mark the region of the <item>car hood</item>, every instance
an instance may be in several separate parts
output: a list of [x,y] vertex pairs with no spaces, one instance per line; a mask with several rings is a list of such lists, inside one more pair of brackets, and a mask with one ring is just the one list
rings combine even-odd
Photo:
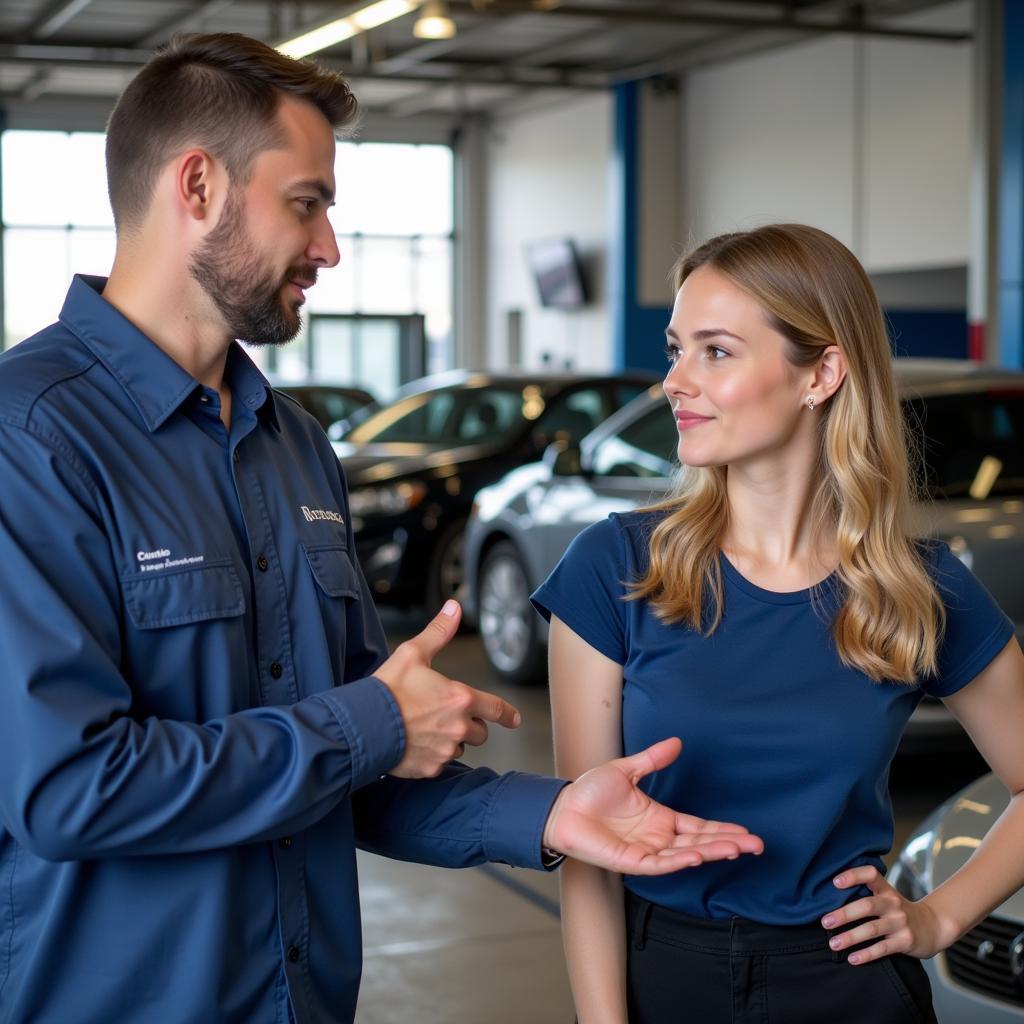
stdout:
[[492,445],[485,446],[477,444],[452,448],[429,448],[424,445],[396,444],[367,445],[358,447],[350,446],[351,454],[338,451],[344,444],[340,443],[334,446],[344,470],[349,487],[380,485],[411,476],[444,476],[449,467],[460,466],[486,459],[500,448]]
[[[995,775],[990,773],[982,777],[952,797],[925,820],[906,844],[901,858],[924,883],[927,890],[932,891],[965,864],[1009,802],[1009,793]],[[993,912],[995,916],[1024,923],[1024,888],[1016,892]]]

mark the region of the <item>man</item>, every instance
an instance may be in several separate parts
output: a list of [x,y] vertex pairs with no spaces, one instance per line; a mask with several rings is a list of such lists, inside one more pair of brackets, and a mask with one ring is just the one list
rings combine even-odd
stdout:
[[304,292],[339,256],[327,214],[334,192],[334,129],[352,122],[356,104],[343,79],[238,35],[179,39],[154,57],[119,100],[108,126],[108,176],[119,244],[110,280],[75,278],[58,322],[0,359],[0,695],[0,1021],[66,1024],[352,1021],[361,967],[355,846],[406,859],[458,867],[493,860],[540,868],[564,852],[622,872],[659,873],[760,848],[742,829],[678,816],[648,799],[635,784],[678,754],[677,740],[598,769],[577,782],[468,769],[452,761],[466,745],[485,742],[488,722],[514,728],[520,715],[503,701],[434,673],[429,661],[457,629],[459,607],[451,601],[424,632],[390,656],[354,551],[343,477],[329,445],[313,420],[273,391],[233,339],[280,345],[296,334]]

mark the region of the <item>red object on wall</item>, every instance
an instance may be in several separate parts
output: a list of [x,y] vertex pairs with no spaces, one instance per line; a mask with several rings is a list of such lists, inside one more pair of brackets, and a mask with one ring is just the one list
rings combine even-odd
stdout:
[[985,354],[985,322],[968,323],[967,355],[970,360],[979,361],[983,361]]

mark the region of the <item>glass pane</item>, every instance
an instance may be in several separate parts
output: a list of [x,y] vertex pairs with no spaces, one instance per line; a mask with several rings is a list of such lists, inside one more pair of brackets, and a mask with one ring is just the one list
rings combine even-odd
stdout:
[[567,395],[560,395],[551,402],[541,417],[534,432],[539,447],[543,447],[555,440],[571,441],[578,444],[584,436],[600,423],[604,416],[604,400],[598,388],[586,388],[574,391]]
[[447,340],[451,332],[452,280],[452,245],[449,239],[425,239],[418,240],[415,270],[415,309],[425,314],[427,338],[430,342]]
[[398,322],[393,320],[360,321],[358,325],[357,341],[358,363],[358,383],[375,394],[380,400],[387,400],[395,393],[400,385],[400,332]]
[[317,283],[307,294],[307,302],[304,308],[310,313],[350,313],[355,311],[355,282],[358,269],[356,265],[354,239],[337,236],[340,255],[340,262],[336,267],[319,270]]
[[909,400],[903,404],[911,432],[919,438],[923,428],[922,450],[925,464],[925,483],[931,497],[984,500],[989,496],[1024,495],[1024,392],[1009,388],[1003,390]]
[[2,137],[3,183],[3,221],[9,225],[67,225],[70,220],[70,211],[68,183],[74,171],[69,150],[69,136],[64,132],[6,131]]
[[116,244],[115,234],[112,229],[86,228],[70,230],[69,263],[73,273],[108,276],[112,267]]
[[329,215],[337,234],[350,234],[357,231],[361,200],[361,184],[358,165],[358,145],[350,142],[337,143],[335,165],[336,189],[336,204]]
[[5,347],[15,344],[57,320],[71,278],[68,256],[68,234],[65,229],[7,229],[4,236]]
[[403,239],[363,238],[357,248],[357,307],[360,312],[381,313],[413,313],[413,279],[411,243]]
[[317,379],[354,383],[356,378],[354,329],[352,321],[344,319],[322,319],[318,317],[311,321],[311,333],[313,344],[313,377]]
[[417,169],[416,148],[411,145],[389,144],[363,144],[358,147],[356,172],[360,199],[355,230],[368,234],[414,234],[419,220],[417,206],[421,199],[418,188],[414,184]]
[[517,431],[522,423],[522,394],[518,391],[500,390],[493,388],[481,388],[460,392],[457,414],[450,425],[450,438],[462,443],[497,440]]
[[418,218],[415,222],[417,231],[422,234],[450,234],[453,230],[453,150],[447,146],[417,146],[415,176],[411,184],[416,186],[416,202]]
[[659,402],[655,407],[628,425],[617,435],[608,438],[593,451],[592,470],[600,476],[668,477],[677,464],[676,451],[678,436],[666,404]]
[[451,391],[412,396],[393,406],[383,409],[357,428],[346,440],[359,444],[369,442],[409,442],[422,443],[431,441],[443,433],[455,402],[455,398]]
[[[276,375],[280,380],[289,381],[304,381],[309,377],[308,362],[309,330],[305,322],[302,329],[296,338],[284,345],[274,348],[274,354],[276,361]],[[270,346],[264,346],[262,350],[269,355]]]
[[66,182],[69,222],[77,226],[93,225],[113,228],[113,218],[109,203],[106,181],[105,152],[105,134],[96,132],[72,133],[68,141],[67,159],[72,173],[68,174]]

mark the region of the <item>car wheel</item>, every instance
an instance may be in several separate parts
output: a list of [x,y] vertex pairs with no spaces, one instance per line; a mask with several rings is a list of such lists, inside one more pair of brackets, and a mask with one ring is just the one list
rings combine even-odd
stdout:
[[445,601],[456,596],[464,577],[463,559],[466,521],[462,519],[450,524],[441,531],[436,542],[431,560],[425,596],[427,606],[425,610],[430,617],[436,615]]
[[518,551],[510,541],[502,541],[494,546],[485,557],[480,570],[478,626],[487,659],[495,672],[503,681],[519,685],[539,683],[544,679],[545,648],[540,639],[537,615],[529,601],[530,585]]

